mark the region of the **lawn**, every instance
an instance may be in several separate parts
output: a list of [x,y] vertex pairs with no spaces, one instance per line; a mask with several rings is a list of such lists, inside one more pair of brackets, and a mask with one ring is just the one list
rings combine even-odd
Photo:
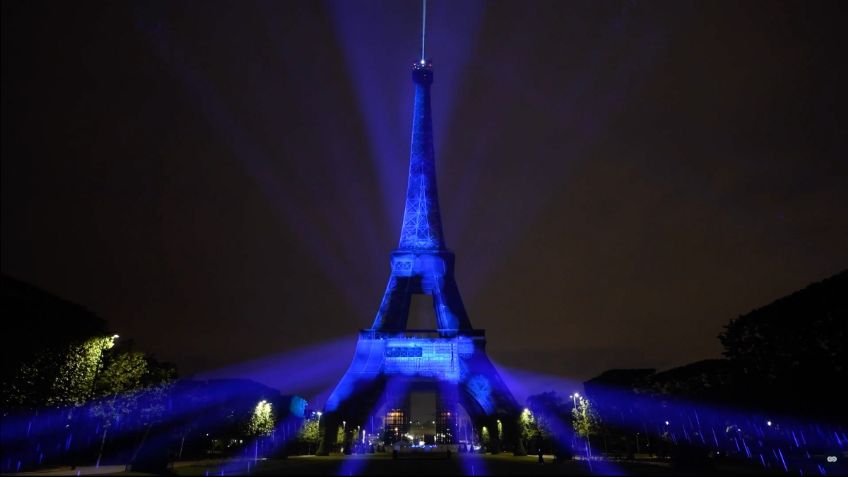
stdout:
[[191,463],[181,463],[174,466],[173,472],[178,475],[192,476],[197,475],[236,475],[240,474],[265,475],[682,475],[749,475],[754,472],[762,475],[762,469],[752,468],[729,468],[725,467],[690,469],[673,468],[666,463],[617,463],[594,461],[590,464],[586,461],[568,461],[554,464],[552,456],[546,456],[543,464],[538,463],[538,456],[515,457],[510,454],[492,455],[455,455],[448,459],[415,459],[409,458],[394,460],[388,455],[360,455],[346,456],[338,454],[325,457],[311,456],[298,456],[280,460],[250,461],[211,461]]

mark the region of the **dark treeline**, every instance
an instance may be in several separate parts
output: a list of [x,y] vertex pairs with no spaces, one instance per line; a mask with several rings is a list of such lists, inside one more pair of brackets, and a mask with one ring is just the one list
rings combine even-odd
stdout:
[[640,451],[662,456],[675,455],[689,461],[729,456],[756,462],[766,468],[799,467],[818,472],[822,461],[843,448],[848,415],[845,404],[848,400],[846,342],[848,327],[848,270],[729,321],[718,337],[724,348],[724,358],[704,360],[661,372],[651,369],[616,369],[607,371],[583,384],[597,422],[589,436],[596,448],[609,452],[630,455]]
[[718,337],[724,348],[724,359],[709,359],[661,372],[652,369],[610,370],[584,383],[587,392],[601,408],[608,400],[610,405],[619,406],[620,398],[606,398],[605,390],[623,391],[639,395],[675,398],[761,413],[770,413],[830,422],[848,422],[848,388],[844,384],[848,382],[846,343],[848,343],[848,270],[731,320]]
[[296,396],[286,396],[274,389],[248,380],[218,380],[202,381],[178,379],[176,368],[136,349],[132,341],[112,334],[105,321],[88,310],[12,278],[3,276],[0,306],[7,346],[3,347],[0,405],[0,472],[13,472],[51,465],[86,465],[129,464],[135,470],[162,471],[169,461],[246,454],[254,456],[306,451],[316,448],[318,427],[305,417],[306,401]]
[[576,393],[566,398],[551,391],[529,397],[521,419],[523,443],[530,453],[556,454],[557,458],[591,458],[594,452],[610,458],[671,460],[675,464],[705,469],[718,463],[760,467],[769,471],[825,474],[845,472],[844,455],[848,442],[846,405],[848,401],[846,340],[848,328],[848,270],[729,321],[718,337],[724,348],[724,358],[704,360],[661,372],[651,369],[611,369],[584,383],[585,396]]
[[[81,306],[67,301],[13,278],[3,275],[0,278],[0,310],[4,317],[2,325],[5,339],[0,351],[0,381],[3,385],[5,399],[12,399],[5,390],[15,379],[23,366],[28,363],[32,363],[38,355],[48,350],[66,347],[69,343],[85,341],[94,336],[108,336],[106,321]],[[13,402],[3,401],[3,407],[9,407]]]

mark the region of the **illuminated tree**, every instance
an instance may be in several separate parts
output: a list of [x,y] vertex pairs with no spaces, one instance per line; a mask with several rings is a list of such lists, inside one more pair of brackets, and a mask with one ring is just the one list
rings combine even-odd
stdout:
[[55,379],[52,391],[47,401],[47,405],[81,405],[91,398],[94,390],[96,376],[103,366],[103,352],[114,347],[114,338],[106,337],[99,337],[90,339],[80,344],[70,346],[59,369],[58,374]]
[[104,420],[104,426],[108,426],[119,420],[131,418],[139,424],[148,425],[160,419],[164,412],[167,389],[176,376],[173,368],[158,363],[140,352],[121,352],[107,357],[103,369],[98,375],[94,384],[93,397],[98,399],[91,406],[92,414]]
[[20,407],[33,409],[45,406],[80,406],[92,398],[96,376],[103,366],[103,353],[114,345],[113,337],[95,337],[82,341],[77,341],[61,347],[49,348],[38,353],[30,360],[22,364],[13,379],[5,385],[4,406]]
[[524,409],[519,418],[521,438],[526,442],[534,437],[538,428],[536,420],[529,409]]
[[298,432],[297,438],[300,443],[306,445],[308,454],[312,453],[311,449],[314,445],[317,448],[320,438],[319,416],[308,418],[304,420]]
[[[58,407],[78,405],[88,399],[92,379],[96,372],[98,356],[96,343],[89,340],[108,340],[106,322],[92,312],[31,285],[16,280],[3,274],[0,280],[0,308],[2,308],[4,340],[0,353],[0,415],[5,411],[42,410],[46,407]],[[85,355],[86,348],[95,352],[93,360],[70,359],[74,356],[79,358]],[[95,344],[91,348],[85,344]]]
[[274,431],[275,419],[271,403],[270,403],[265,400],[261,400],[256,406],[247,425],[247,433],[249,436],[260,437],[269,435]]
[[556,392],[550,391],[530,396],[526,400],[527,408],[520,417],[521,433],[527,449],[541,450],[547,453],[556,453],[559,445],[571,437],[570,424],[571,420],[570,407],[563,404],[563,400]]
[[337,435],[336,440],[337,444],[345,445],[345,428],[343,425],[339,425],[337,429]]
[[481,441],[482,445],[488,447],[490,443],[490,435],[489,431],[486,426],[483,426],[481,432]]
[[591,404],[590,401],[582,396],[578,396],[575,409],[572,411],[573,415],[573,427],[576,433],[582,437],[588,437],[599,433],[601,424],[597,414]]
[[519,419],[520,427],[520,434],[526,449],[529,449],[542,447],[542,441],[550,439],[551,435],[550,431],[545,423],[543,418],[535,416],[530,409],[525,409],[521,414]]
[[152,424],[161,419],[164,414],[167,391],[175,376],[173,368],[161,365],[139,352],[120,352],[106,357],[104,366],[93,384],[93,396],[97,399],[91,404],[90,413],[102,421],[102,435],[98,463],[102,457],[109,429],[118,422],[133,422],[146,429],[141,443],[145,441]]

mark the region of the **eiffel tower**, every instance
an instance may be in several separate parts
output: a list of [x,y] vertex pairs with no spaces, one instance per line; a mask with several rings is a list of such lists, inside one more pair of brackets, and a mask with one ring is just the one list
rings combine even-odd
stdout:
[[[477,435],[488,434],[490,451],[512,450],[516,455],[526,455],[518,432],[519,406],[487,356],[485,331],[472,328],[454,277],[454,254],[445,247],[438,198],[434,158],[430,92],[433,76],[432,63],[423,58],[411,66],[415,92],[409,173],[404,214],[398,247],[391,255],[391,272],[381,304],[371,327],[360,331],[353,362],[327,400],[320,422],[321,438],[318,455],[327,455],[334,445],[342,444],[348,453],[351,441],[358,442],[363,438],[357,429],[365,429],[377,413],[385,417],[384,436],[390,441],[397,440],[409,430],[409,395],[411,391],[432,390],[436,396],[437,442],[450,444],[457,442],[457,405],[464,408]],[[413,295],[431,295],[437,329],[419,330],[406,329]],[[340,426],[346,442],[336,442]]]

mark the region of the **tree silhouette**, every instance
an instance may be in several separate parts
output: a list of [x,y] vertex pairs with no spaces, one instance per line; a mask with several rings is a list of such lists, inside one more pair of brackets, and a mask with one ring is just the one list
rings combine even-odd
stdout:
[[848,339],[848,270],[730,321],[719,337],[724,349],[724,353],[741,377],[737,381],[741,387],[739,394],[747,397],[750,403],[763,404],[778,410],[811,413],[827,417],[846,417],[844,404],[848,399],[843,383],[848,382],[846,343]]

